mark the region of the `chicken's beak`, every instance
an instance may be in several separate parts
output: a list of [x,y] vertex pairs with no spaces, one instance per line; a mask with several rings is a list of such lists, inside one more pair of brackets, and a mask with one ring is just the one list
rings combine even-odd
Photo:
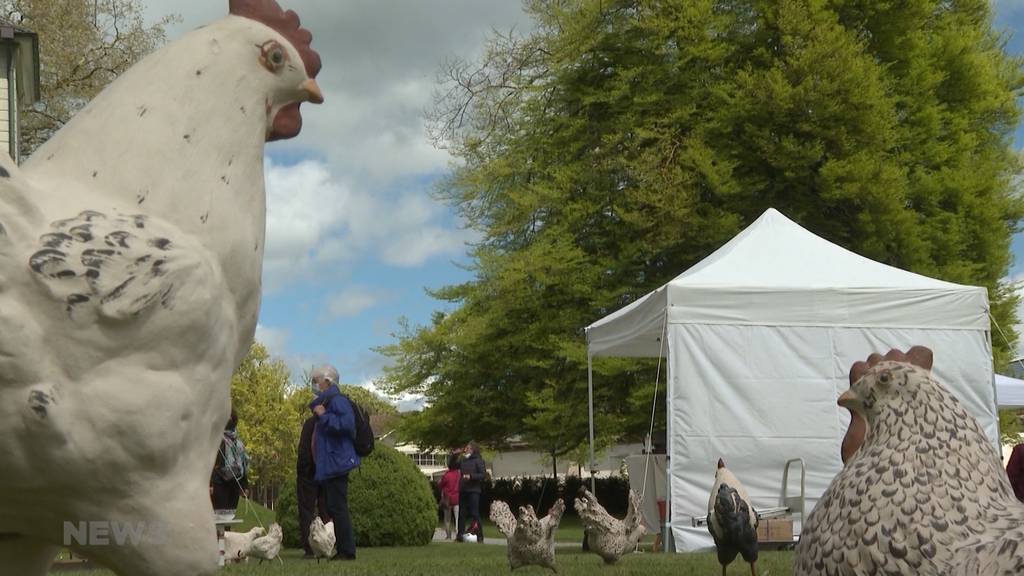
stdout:
[[307,97],[307,101],[316,104],[321,104],[324,100],[320,87],[314,80],[310,78],[304,81],[299,88]]
[[859,401],[858,397],[851,390],[847,389],[838,399],[837,404],[841,407],[851,409],[853,405]]

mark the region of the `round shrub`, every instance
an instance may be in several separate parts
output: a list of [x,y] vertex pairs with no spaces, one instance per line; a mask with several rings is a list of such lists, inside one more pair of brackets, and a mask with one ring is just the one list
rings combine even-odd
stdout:
[[360,468],[350,473],[348,499],[357,546],[402,546],[425,545],[430,542],[437,524],[437,504],[433,496],[429,480],[422,474],[409,457],[388,446],[377,443],[372,454],[363,460]]
[[295,481],[285,481],[280,488],[276,505],[276,521],[281,526],[283,535],[283,545],[287,548],[301,548],[301,535],[299,527]]

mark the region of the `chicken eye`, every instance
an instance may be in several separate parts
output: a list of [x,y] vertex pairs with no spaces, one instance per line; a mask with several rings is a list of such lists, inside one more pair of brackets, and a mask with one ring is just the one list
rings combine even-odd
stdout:
[[273,40],[264,44],[261,48],[261,59],[265,67],[272,72],[278,72],[287,60],[287,56],[282,46]]
[[886,370],[879,375],[878,380],[883,384],[888,384],[892,381],[892,376],[890,372]]

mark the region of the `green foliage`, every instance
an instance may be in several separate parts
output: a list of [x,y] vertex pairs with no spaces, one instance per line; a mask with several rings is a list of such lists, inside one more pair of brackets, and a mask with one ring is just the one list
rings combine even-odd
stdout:
[[37,106],[25,106],[20,110],[22,121],[19,143],[20,153],[26,157],[49,138],[108,84],[147,54],[165,41],[165,26],[178,20],[178,16],[166,16],[148,27],[145,22],[143,1],[137,0],[0,0],[0,19],[38,33],[39,43],[41,100]]
[[276,509],[276,521],[282,529],[284,547],[291,548],[301,548],[302,546],[297,504],[296,487],[294,480],[282,484],[279,491]]
[[303,420],[308,414],[305,404],[310,398],[309,393],[291,388],[289,384],[289,370],[283,361],[272,359],[264,346],[255,341],[233,376],[231,385],[232,405],[238,417],[238,431],[251,458],[249,481],[274,486],[294,478],[297,446]]
[[1022,435],[1024,435],[1024,424],[1018,414],[1019,410],[1013,409],[1006,409],[998,411],[999,419],[999,427],[1001,444],[1006,445],[1015,445],[1022,442]]
[[363,459],[360,467],[349,474],[349,486],[348,497],[357,546],[421,546],[430,543],[437,523],[437,506],[432,493],[429,481],[418,469],[409,457],[390,447],[378,443],[371,455]]
[[[517,435],[540,449],[562,455],[586,440],[586,352],[582,327],[632,301],[699,261],[772,206],[822,237],[881,262],[947,280],[988,287],[994,318],[1007,332],[1014,323],[1013,301],[999,283],[1010,262],[1009,242],[1024,209],[1013,182],[1020,169],[1008,145],[1019,116],[1015,96],[1022,86],[1021,60],[1005,55],[1001,38],[992,30],[989,2],[822,0],[696,0],[688,2],[605,0],[526,2],[537,27],[529,37],[495,35],[479,62],[454,61],[447,66],[430,120],[433,137],[460,160],[436,194],[458,211],[483,238],[472,249],[474,279],[433,292],[450,312],[436,313],[428,326],[402,326],[394,343],[379,350],[394,361],[379,384],[390,393],[414,392],[426,395],[430,407],[401,423],[404,434],[422,444],[442,447],[471,438],[497,445]],[[653,361],[601,361],[595,365],[595,416],[606,441],[645,433],[656,370]],[[994,342],[997,363],[1005,363],[1009,346],[1000,339]]]

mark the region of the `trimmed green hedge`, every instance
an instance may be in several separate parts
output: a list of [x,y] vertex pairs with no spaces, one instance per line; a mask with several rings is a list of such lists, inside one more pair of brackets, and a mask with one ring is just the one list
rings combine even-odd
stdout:
[[[377,443],[373,453],[362,460],[362,466],[350,473],[348,498],[357,547],[382,546],[407,546],[426,545],[431,541],[437,522],[437,507],[428,478],[421,473],[409,457],[381,443]],[[300,539],[294,481],[283,486],[279,494],[277,516],[284,534],[283,544],[287,547],[300,547]]]
[[350,474],[349,501],[357,546],[404,546],[425,545],[431,542],[437,524],[436,505],[428,478],[420,471],[409,457],[381,443],[377,443],[373,453],[362,461],[360,468]]

